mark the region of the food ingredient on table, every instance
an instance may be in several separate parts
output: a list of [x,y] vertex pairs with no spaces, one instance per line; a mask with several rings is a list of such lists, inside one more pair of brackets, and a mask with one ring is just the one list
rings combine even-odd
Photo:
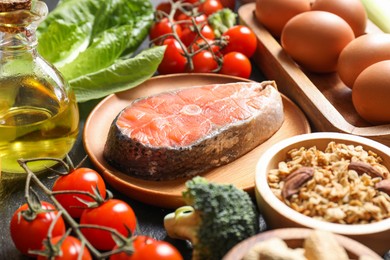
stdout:
[[386,33],[390,33],[390,1],[386,0],[361,0],[365,8],[368,15],[368,18],[382,30],[382,31]]
[[49,202],[35,200],[33,195],[31,201],[20,206],[14,213],[10,222],[10,231],[12,240],[15,246],[22,254],[30,256],[36,255],[28,251],[33,250],[38,250],[42,248],[42,243],[47,236],[50,226],[51,228],[51,236],[60,236],[65,234],[65,224],[64,219],[60,216],[57,217],[58,211],[54,205]]
[[369,33],[355,39],[348,44],[341,52],[339,57],[338,62],[337,72],[340,78],[346,86],[353,88],[353,85],[356,79],[361,72],[370,65],[380,61],[386,60],[390,60],[390,33],[377,33]]
[[139,84],[153,75],[163,56],[164,47],[151,48],[146,50],[134,57],[134,53],[146,37],[153,20],[153,8],[150,1],[140,0],[121,0],[117,1],[111,0],[62,0],[40,25],[38,29],[38,35],[39,45],[38,50],[43,57],[52,63],[60,70],[75,92],[78,103],[93,99],[100,98],[112,93],[128,89]]
[[[28,249],[33,249],[27,253],[38,257],[38,259],[65,259],[68,253],[76,255],[77,259],[99,259],[159,259],[182,260],[180,253],[174,246],[167,242],[156,240],[136,230],[136,217],[130,205],[123,201],[113,198],[112,193],[107,190],[107,197],[104,201],[98,193],[75,189],[71,190],[54,191],[44,185],[41,181],[29,167],[29,163],[39,160],[51,160],[60,164],[66,171],[62,172],[52,169],[53,177],[62,177],[67,174],[72,175],[75,183],[77,181],[72,163],[68,157],[66,161],[56,158],[35,158],[31,159],[19,159],[18,162],[27,173],[25,188],[25,197],[28,203],[16,210],[10,224],[12,237],[15,245],[25,255]],[[87,195],[95,200],[95,203],[88,203],[89,208],[85,209],[80,220],[73,218],[62,205],[54,197],[60,193],[65,194],[74,193],[75,196],[82,194]],[[54,204],[42,201],[44,212],[39,203],[38,193],[30,190],[32,185],[40,189],[45,197],[51,200]],[[75,168],[89,171],[93,170],[80,167],[83,161]],[[38,211],[20,211],[29,207]],[[31,219],[31,222],[27,222],[23,215]],[[85,176],[79,176],[82,182]],[[81,248],[85,254],[81,257]],[[65,233],[65,224],[68,229]]]
[[128,252],[123,252],[111,255],[109,260],[143,260],[150,259],[159,260],[157,259],[166,260],[182,260],[183,258],[177,249],[168,242],[154,239],[148,236],[143,235],[139,235],[132,238],[129,242],[128,248]]
[[[93,259],[88,249],[85,245],[82,245],[82,243],[79,239],[75,237],[70,235],[64,236],[56,236],[50,239],[44,241],[44,246],[41,251],[36,260],[44,260],[48,259],[57,260],[69,260],[73,259],[86,260],[91,260]],[[61,254],[52,259],[54,252],[61,252]]]
[[[389,218],[390,200],[389,194],[378,188],[379,183],[390,179],[389,169],[384,164],[382,157],[370,150],[366,150],[361,146],[348,145],[331,141],[323,150],[313,147],[299,147],[286,151],[286,159],[278,163],[278,168],[270,170],[267,177],[269,186],[277,198],[296,211],[304,215],[324,221],[341,224],[364,224],[376,222]],[[308,169],[312,169],[313,172],[305,182],[301,182],[299,178],[289,178],[293,174],[304,176],[308,173]],[[282,194],[291,194],[288,197]]]
[[[234,76],[238,76],[249,78],[252,67],[250,59],[257,47],[257,40],[255,35],[251,29],[242,25],[237,25],[237,14],[232,10],[223,6],[219,0],[208,0],[206,1],[187,1],[167,2],[160,3],[156,8],[155,21],[149,32],[149,37],[153,45],[165,45],[167,48],[162,61],[157,70],[159,74],[166,74],[190,72],[197,73],[222,73]],[[239,57],[232,55],[226,61],[224,55],[233,52],[241,52],[244,56]],[[236,63],[240,63],[244,59],[247,67],[249,64],[249,69],[242,70]],[[227,62],[230,70],[222,70],[222,66]]]
[[191,240],[193,248],[193,259],[220,259],[235,245],[239,242],[255,234],[259,231],[259,226],[258,213],[255,205],[247,193],[230,184],[220,184],[209,182],[204,178],[198,176],[186,182],[187,189],[183,192],[182,197],[187,206],[179,207],[176,211],[169,214],[164,218],[164,225],[168,235],[173,238]]
[[364,6],[360,0],[315,0],[311,6],[311,10],[324,11],[330,12],[339,16],[345,20],[351,27],[354,32],[356,38],[366,33],[367,19],[367,14]]
[[[135,231],[137,223],[136,217],[134,212],[130,205],[121,200],[115,199],[106,200],[96,207],[89,208],[84,210],[80,218],[80,225],[96,225],[111,228],[115,230],[126,237],[131,236]],[[86,227],[81,229],[81,231],[91,244],[98,250],[112,250],[116,244],[112,236],[111,232],[104,230]]]
[[297,0],[293,1],[287,0],[257,0],[256,2],[255,15],[256,19],[265,26],[274,37],[278,39],[280,38],[282,31],[286,23],[293,17],[303,12],[310,11],[311,7],[311,0]]
[[94,198],[81,193],[89,193],[100,197],[105,200],[106,196],[106,187],[103,179],[97,171],[89,168],[82,167],[80,168],[71,168],[70,172],[59,176],[54,183],[52,189],[53,193],[60,192],[60,194],[54,195],[56,199],[73,218],[79,218],[84,210],[88,207],[93,206],[90,204],[96,203]]
[[358,114],[364,119],[374,124],[386,124],[390,123],[390,111],[389,107],[390,99],[390,59],[378,62],[377,62],[364,69],[355,80],[352,91],[352,102]]
[[120,112],[111,125],[103,152],[103,156],[109,164],[123,172],[136,177],[157,180],[171,180],[203,173],[214,168],[228,163],[240,157],[268,139],[280,128],[284,120],[284,113],[282,99],[273,81],[259,82],[241,82],[221,84],[212,84],[179,89],[165,92],[135,100]]
[[319,230],[313,230],[308,237],[303,240],[303,247],[290,248],[285,241],[277,237],[267,239],[256,244],[247,252],[243,258],[245,260],[265,259],[269,260],[276,259],[305,260],[331,260],[335,259],[342,260],[348,260],[349,258],[347,252],[338,242],[333,234],[327,231]]
[[337,68],[338,57],[345,46],[355,38],[353,31],[347,22],[340,17],[332,13],[323,11],[310,11],[296,15],[287,22],[283,29],[281,37],[281,45],[286,52],[301,66],[306,70],[319,73],[324,73],[335,72]]

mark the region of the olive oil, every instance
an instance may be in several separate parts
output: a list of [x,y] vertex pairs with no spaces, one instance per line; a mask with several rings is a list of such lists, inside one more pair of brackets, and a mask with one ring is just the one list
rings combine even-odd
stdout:
[[[18,164],[17,159],[22,158],[52,157],[59,158],[63,158],[71,149],[78,134],[78,111],[74,96],[58,91],[54,91],[53,87],[37,78],[33,76],[21,76],[4,79],[0,79],[0,154],[2,169],[3,172],[8,172],[15,173],[24,171]],[[35,171],[40,171],[52,165],[54,161],[42,161],[28,164],[29,168]]]
[[[41,1],[32,2],[28,0],[24,2],[9,0],[0,4],[0,158],[1,172],[12,173],[20,173],[26,171],[18,164],[17,159],[26,159],[48,157],[63,159],[71,149],[78,135],[79,117],[77,103],[73,92],[58,70],[51,64],[42,58],[37,51],[37,43],[36,30],[40,21],[46,17],[48,9],[45,3]],[[51,160],[28,163],[28,167],[35,172],[42,171],[56,163]]]

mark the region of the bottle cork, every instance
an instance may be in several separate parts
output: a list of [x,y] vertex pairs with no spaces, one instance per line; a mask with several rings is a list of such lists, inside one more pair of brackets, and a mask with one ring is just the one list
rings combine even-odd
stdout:
[[7,12],[21,10],[30,10],[31,8],[32,0],[0,0],[0,12]]

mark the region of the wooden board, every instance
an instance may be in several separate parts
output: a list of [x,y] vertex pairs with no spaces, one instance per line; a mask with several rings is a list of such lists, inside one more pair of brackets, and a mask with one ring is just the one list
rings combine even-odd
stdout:
[[[206,84],[238,82],[248,80],[240,78],[214,74],[177,74],[172,75],[153,77],[135,88],[109,96],[100,102],[90,114],[86,121],[83,134],[84,147],[89,157],[107,182],[115,189],[132,198],[151,205],[168,208],[175,208],[184,205],[180,195],[185,188],[185,178],[172,181],[149,181],[136,178],[123,173],[110,166],[103,158],[103,151],[110,125],[119,112],[137,98],[150,95],[169,90]],[[289,99],[283,95],[283,100],[285,115],[285,121],[279,130],[268,140],[240,158],[228,164],[207,172],[203,176],[210,181],[218,183],[231,183],[253,195],[255,183],[254,179],[257,161],[264,151],[275,143],[289,137],[310,132],[310,126],[302,111]]]
[[[266,77],[271,80],[275,80],[280,91],[293,100],[305,113],[312,125],[315,131],[329,131],[346,133],[363,136],[380,142],[386,145],[390,145],[390,124],[382,125],[372,125],[362,119],[357,113],[352,104],[351,89],[345,86],[338,77],[337,73],[319,74],[305,72],[288,56],[279,43],[256,18],[254,12],[257,3],[249,3],[240,7],[238,11],[240,23],[246,25],[252,29],[257,36],[258,42],[258,47],[253,58]],[[370,21],[367,28],[367,32],[380,31]]]

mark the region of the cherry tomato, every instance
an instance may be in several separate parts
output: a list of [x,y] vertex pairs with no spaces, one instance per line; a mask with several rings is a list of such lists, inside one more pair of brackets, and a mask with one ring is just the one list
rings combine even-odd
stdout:
[[221,68],[220,73],[223,74],[245,78],[249,78],[251,74],[252,66],[250,61],[246,56],[239,52],[232,52],[225,54],[223,57],[223,64]]
[[235,2],[237,1],[233,0],[220,0],[221,4],[225,7],[230,8],[232,10],[236,9],[235,8]]
[[218,0],[205,0],[199,7],[199,11],[202,12],[208,16],[224,8],[224,7],[220,1]]
[[182,260],[183,258],[178,250],[168,242],[156,240],[152,238],[145,236],[138,236],[133,240],[134,253],[131,255],[127,254],[124,252],[116,254],[110,256],[109,260],[142,260],[146,259],[163,260]]
[[[37,250],[41,249],[43,240],[47,237],[49,228],[58,213],[55,207],[50,203],[41,200],[41,210],[50,210],[48,211],[44,211],[37,214],[34,219],[30,221],[26,219],[21,215],[23,211],[29,210],[28,203],[24,204],[15,211],[11,219],[10,224],[10,229],[11,237],[16,247],[22,254],[32,256],[29,252],[29,250]],[[54,225],[51,235],[54,236],[62,236],[65,232],[65,223],[62,217],[59,217]]]
[[162,44],[167,46],[164,55],[163,59],[159,65],[158,68],[158,72],[161,74],[165,74],[180,73],[185,72],[187,61],[186,57],[184,56],[184,52],[179,43],[176,39],[166,39]]
[[201,73],[211,73],[215,71],[218,67],[218,64],[213,55],[210,51],[204,50],[193,56],[193,64],[194,68],[193,68],[192,72]]
[[[198,25],[207,22],[207,17],[205,14],[201,14],[194,17],[192,17],[189,16],[183,13],[182,13],[177,16],[176,21],[180,23],[180,25],[183,30],[186,28],[191,27],[194,25],[193,22]],[[195,20],[193,21],[191,21],[192,18]]]
[[[79,168],[74,170],[69,174],[60,176],[53,184],[52,190],[56,192],[69,190],[89,192],[93,195],[93,188],[97,188],[99,192],[103,199],[106,197],[106,187],[103,179],[95,170],[87,168]],[[68,213],[74,218],[79,218],[84,209],[88,207],[84,203],[79,200],[80,199],[91,202],[93,202],[93,198],[89,197],[90,196],[74,193],[70,194],[58,194],[54,196],[61,204]]]
[[[133,210],[126,202],[116,199],[109,199],[97,207],[84,210],[80,219],[80,224],[91,224],[116,229],[121,234],[127,237],[129,236],[128,229],[133,233],[135,230],[137,222],[135,214]],[[93,246],[99,250],[110,250],[115,246],[115,242],[110,231],[93,228],[82,228],[81,231]]]
[[[210,49],[217,55],[219,54],[220,48],[217,44],[215,44],[213,40],[207,40],[207,39],[205,40],[201,38],[200,37],[192,46],[191,44],[192,49],[194,52],[200,49],[201,48],[206,47],[207,50],[211,50]],[[209,46],[206,45],[208,42]],[[208,41],[206,43],[206,40]]]
[[159,3],[156,7],[156,10],[164,12],[167,14],[170,14],[171,8],[171,3],[169,2],[163,2]]
[[241,52],[242,53],[249,58],[253,55],[257,47],[257,41],[256,36],[252,30],[246,26],[242,25],[237,25],[228,29],[228,30],[222,34],[228,38],[228,45],[221,49],[223,55],[233,51]]
[[[62,244],[58,244],[62,236],[56,236],[51,239],[51,243],[59,248],[58,255],[52,255],[46,256],[40,255],[36,258],[39,260],[44,260],[48,259],[55,260],[92,260],[92,257],[87,247],[86,246],[82,247],[81,241],[77,238],[72,236],[68,236],[60,243]],[[80,257],[81,252],[82,256]],[[42,248],[43,250],[46,248]]]
[[[172,26],[172,25],[168,18],[164,18],[159,21],[153,24],[149,32],[149,36],[150,40],[154,40],[164,35],[171,34],[173,33]],[[176,34],[180,37],[182,33],[182,29],[181,28],[178,24],[173,24],[173,28]],[[163,40],[162,38],[161,40],[156,42],[156,44],[160,44],[164,41]],[[169,37],[171,36],[166,36]]]
[[[200,37],[197,32],[189,28],[185,28],[183,31],[181,38],[180,38],[183,43],[188,47],[190,44],[194,43],[195,40]],[[209,39],[214,39],[215,37],[214,31],[212,29],[209,25],[206,24],[201,27],[200,32],[204,38]]]

